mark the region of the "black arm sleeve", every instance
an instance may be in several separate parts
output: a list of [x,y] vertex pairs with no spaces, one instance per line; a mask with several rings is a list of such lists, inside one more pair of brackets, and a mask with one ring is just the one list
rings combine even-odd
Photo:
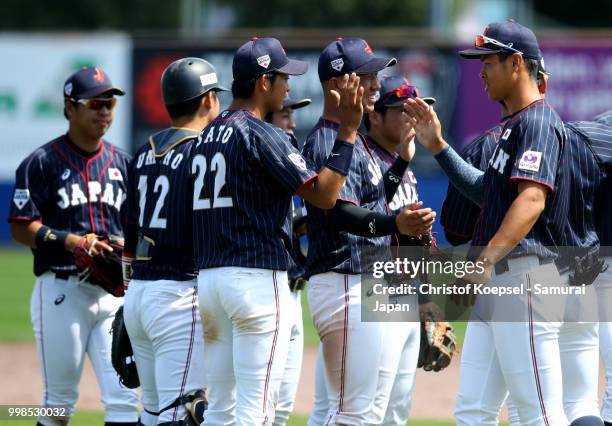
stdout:
[[375,237],[391,235],[398,232],[394,215],[388,215],[377,213],[350,203],[345,203],[337,202],[336,206],[329,212],[329,216],[330,224],[337,230],[348,232],[352,234],[367,237]]
[[384,183],[385,193],[387,203],[391,202],[394,196],[408,166],[409,162],[402,159],[399,155],[394,162],[390,167],[384,174],[383,179]]

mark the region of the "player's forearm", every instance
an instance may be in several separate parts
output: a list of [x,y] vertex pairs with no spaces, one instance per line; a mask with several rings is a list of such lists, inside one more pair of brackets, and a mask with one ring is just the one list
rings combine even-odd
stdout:
[[297,194],[309,203],[321,209],[329,209],[333,208],[340,191],[346,180],[346,176],[334,170],[324,167],[319,172],[317,178],[298,189]]
[[367,209],[348,203],[339,203],[329,213],[330,224],[337,230],[365,237],[376,237],[392,235],[398,232],[396,224],[395,217],[379,213],[373,212]]
[[38,221],[33,221],[29,222],[11,222],[10,226],[12,238],[17,242],[31,248],[36,248],[36,234],[38,230],[42,227],[42,223]]
[[481,255],[481,258],[486,257],[490,262],[494,264],[503,258],[525,238],[535,224],[545,207],[545,200],[528,193],[521,193],[514,201],[506,214],[500,227],[488,244],[486,248]]
[[480,206],[482,204],[484,196],[484,187],[483,182],[484,172],[471,165],[461,158],[453,148],[447,145],[446,148],[439,152],[435,157],[441,167],[447,175],[452,184],[464,195]]

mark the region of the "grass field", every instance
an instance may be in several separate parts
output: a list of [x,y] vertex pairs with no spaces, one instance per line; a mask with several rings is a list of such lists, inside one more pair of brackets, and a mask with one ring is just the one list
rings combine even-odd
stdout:
[[[104,424],[104,418],[103,413],[90,411],[81,411],[76,413],[72,420],[71,424],[78,426],[99,426]],[[450,426],[455,424],[453,422],[418,420],[408,422],[410,426]],[[296,416],[291,418],[287,424],[287,426],[305,426],[307,422],[307,417]],[[12,420],[4,422],[0,420],[0,425],[6,424],[7,425],[31,425],[33,420]]]
[[[32,271],[32,255],[28,250],[16,248],[2,248],[0,252],[0,270],[3,271],[2,296],[0,300],[0,342],[34,342],[30,320],[30,297],[35,277]],[[305,345],[314,347],[318,344],[319,340],[311,320],[306,297],[306,292],[302,292],[302,299],[305,336]],[[72,424],[80,426],[103,425],[103,412],[78,411],[73,419]],[[409,425],[420,426],[445,426],[454,424],[453,422],[418,420],[411,420]],[[306,417],[293,417],[287,425],[292,426],[301,426],[306,424]],[[458,337],[462,342],[465,329],[465,323],[455,323]],[[6,422],[0,421],[0,425],[5,424],[15,425],[24,424],[32,424],[32,420],[24,421],[13,420]]]

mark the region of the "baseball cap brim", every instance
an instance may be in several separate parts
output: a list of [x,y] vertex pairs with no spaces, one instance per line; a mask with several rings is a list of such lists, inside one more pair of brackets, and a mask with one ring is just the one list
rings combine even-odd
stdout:
[[223,91],[221,92],[227,92],[231,91],[223,86],[218,86],[211,89],[217,92]]
[[397,62],[397,58],[388,58],[374,57],[369,61],[360,66],[350,71],[360,74],[367,74],[376,73],[388,67],[394,66]]
[[297,100],[290,98],[286,98],[283,103],[283,108],[288,108],[292,110],[294,110],[302,108],[308,105],[312,102],[311,99],[306,98],[298,100]]
[[125,92],[121,89],[117,87],[111,86],[99,86],[84,92],[78,95],[78,98],[83,99],[89,99],[94,98],[101,95],[120,96],[124,96]]
[[[401,106],[409,99],[411,99],[408,97],[388,103],[385,103],[384,106],[387,107],[394,107]],[[423,101],[430,105],[433,105],[436,101],[436,99],[432,97],[425,97],[420,99],[424,100]]]
[[290,60],[284,66],[279,68],[275,70],[276,72],[288,75],[302,75],[306,73],[308,69],[308,63],[306,62],[292,59],[288,59]]
[[483,56],[502,52],[502,49],[475,48],[471,49],[468,49],[460,51],[459,54],[462,57],[466,59],[478,59]]

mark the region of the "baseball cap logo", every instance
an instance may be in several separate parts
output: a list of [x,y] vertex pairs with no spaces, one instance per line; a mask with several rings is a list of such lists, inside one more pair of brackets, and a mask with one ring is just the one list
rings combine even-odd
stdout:
[[72,92],[73,86],[71,82],[67,82],[69,83],[66,83],[64,89],[64,93],[66,96],[70,96]]
[[99,67],[95,67],[95,70],[96,72],[93,77],[94,80],[100,83],[104,81],[105,77],[104,78],[104,74],[102,71]]
[[373,54],[373,50],[372,49],[366,41],[364,39],[365,49],[364,47],[365,52],[369,54]]
[[262,66],[262,67],[267,69],[269,67],[271,60],[269,55],[267,54],[257,58],[257,61],[258,65]]
[[332,61],[331,62],[331,67],[338,72],[340,72],[344,65],[344,62],[342,58],[338,58]]

